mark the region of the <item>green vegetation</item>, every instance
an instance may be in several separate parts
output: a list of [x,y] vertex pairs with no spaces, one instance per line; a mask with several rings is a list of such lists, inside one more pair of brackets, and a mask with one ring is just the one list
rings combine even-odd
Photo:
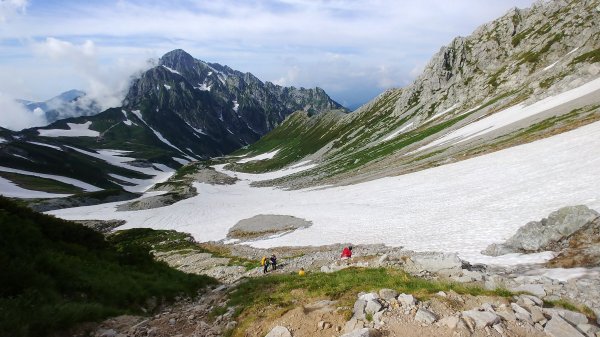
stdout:
[[174,231],[176,230],[156,230],[148,228],[135,228],[131,229],[118,231],[106,238],[118,249],[127,249],[127,247],[133,245],[148,248],[146,249],[161,252],[189,249],[192,250],[199,250],[198,246],[193,239],[190,234]]
[[399,292],[409,293],[423,300],[440,291],[455,291],[460,294],[510,296],[511,292],[501,289],[494,291],[489,291],[479,287],[471,287],[459,284],[435,281],[430,281],[412,276],[399,270],[381,268],[377,269],[350,268],[333,273],[307,273],[303,278],[294,274],[284,275],[270,275],[265,277],[249,279],[234,290],[230,295],[228,306],[235,306],[239,324],[237,329],[233,332],[233,336],[243,336],[243,331],[251,322],[288,310],[297,305],[316,299],[325,297],[340,301],[340,306],[351,306],[356,298],[356,294],[362,291],[377,291],[383,288],[395,289]]
[[0,172],[0,176],[11,181],[20,187],[31,190],[48,192],[48,193],[71,194],[82,192],[82,189],[75,186],[57,181],[52,179],[42,178],[34,176],[5,172]]
[[596,321],[596,316],[593,310],[587,306],[583,305],[577,305],[565,300],[562,299],[554,301],[550,301],[544,300],[544,307],[558,308],[562,308],[568,310],[582,313],[588,317],[591,321]]
[[156,262],[145,246],[132,242],[126,243],[121,236],[117,246],[113,240],[105,240],[102,235],[81,225],[34,212],[5,198],[0,198],[0,265],[2,269],[0,276],[0,330],[4,335],[16,337],[47,335],[53,331],[64,329],[78,322],[102,319],[107,316],[140,311],[149,298],[170,299],[180,294],[194,295],[200,289],[217,281],[208,277],[186,274],[170,268],[166,264]]
[[600,48],[591,51],[583,54],[573,59],[573,60],[570,65],[578,64],[576,63],[586,62],[593,63],[600,62]]
[[507,67],[508,66],[504,66],[502,67],[492,75],[491,75],[489,81],[488,79],[488,84],[494,87],[494,88],[498,87],[501,82],[498,81],[500,76],[501,75],[506,71]]

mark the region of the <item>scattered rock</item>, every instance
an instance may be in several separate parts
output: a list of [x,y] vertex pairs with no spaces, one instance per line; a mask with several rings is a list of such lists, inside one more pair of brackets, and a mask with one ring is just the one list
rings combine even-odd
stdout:
[[379,294],[380,298],[384,300],[389,301],[392,299],[394,299],[398,296],[398,292],[392,289],[381,289],[379,292]]
[[419,308],[416,313],[416,314],[414,318],[415,320],[426,324],[432,324],[437,320],[437,316],[432,312],[428,310],[423,308]]
[[484,328],[488,326],[492,326],[500,322],[500,317],[496,314],[492,312],[488,311],[468,310],[470,311],[463,311],[461,316],[471,319],[475,323],[475,327],[480,329]]
[[330,322],[324,321],[319,321],[318,325],[318,329],[321,330],[323,330],[328,329],[332,327],[332,324]]
[[580,313],[571,311],[570,310],[562,309],[547,308],[542,310],[553,318],[559,316],[571,324],[576,325],[583,324],[587,324],[588,320],[586,316]]
[[438,321],[439,325],[443,326],[447,326],[448,328],[452,330],[456,329],[457,326],[460,320],[459,317],[455,316],[447,316],[449,317],[444,317]]
[[379,336],[379,334],[376,330],[367,328],[363,328],[361,329],[352,331],[352,332],[344,334],[340,337],[375,337]]
[[586,337],[583,335],[579,331],[564,320],[558,316],[553,316],[544,328],[544,332],[553,337]]
[[398,295],[397,300],[403,305],[401,306],[411,308],[414,306],[415,306],[416,302],[415,298],[412,295],[408,294],[408,295],[403,293],[403,294]]
[[375,299],[367,301],[364,311],[367,313],[372,315],[378,312],[382,309],[383,306],[382,305],[378,300]]
[[265,337],[292,337],[292,336],[290,332],[286,327],[281,326],[277,326],[273,328]]

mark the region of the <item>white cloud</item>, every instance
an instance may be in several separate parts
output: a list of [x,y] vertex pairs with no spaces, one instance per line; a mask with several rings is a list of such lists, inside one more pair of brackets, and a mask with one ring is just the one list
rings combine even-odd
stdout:
[[11,18],[20,13],[24,13],[26,8],[28,4],[28,0],[0,0],[0,23],[8,22]]
[[42,111],[30,112],[20,103],[13,98],[4,93],[0,92],[0,126],[11,130],[18,131],[29,127],[46,125],[46,119]]
[[[40,41],[51,35],[57,39],[45,41],[48,56],[62,53],[66,50],[92,59],[97,68],[97,55],[102,55],[102,68],[107,68],[107,62],[118,63],[118,59],[146,61],[148,55],[157,56],[176,48],[181,48],[204,60],[228,65],[235,69],[251,72],[261,79],[294,86],[321,86],[328,92],[335,91],[337,100],[351,100],[372,89],[363,86],[372,85],[379,89],[389,86],[403,86],[415,77],[414,69],[425,63],[444,44],[449,43],[454,36],[469,34],[478,26],[501,15],[513,6],[529,6],[533,0],[464,0],[460,1],[426,0],[415,2],[380,0],[353,1],[348,0],[194,1],[183,0],[166,2],[154,1],[121,0],[117,2],[73,2],[53,6],[51,10],[23,16],[0,29],[0,54],[3,39]],[[103,83],[106,79],[96,73],[93,78]],[[101,85],[87,79],[88,86],[97,87]],[[354,78],[364,74],[362,81]],[[118,77],[123,75],[115,72],[111,74]],[[0,72],[0,82],[4,79]],[[33,12],[33,3],[29,12]]]
[[102,64],[99,59],[99,51],[93,41],[87,40],[78,45],[73,43],[55,38],[49,37],[44,42],[32,44],[32,48],[38,57],[51,61],[59,65],[72,65],[78,76],[84,79],[86,96],[78,102],[85,106],[94,101],[98,103],[102,109],[120,106],[132,79],[132,76],[149,67],[146,61],[139,59],[128,60],[124,58],[119,58],[108,64]]

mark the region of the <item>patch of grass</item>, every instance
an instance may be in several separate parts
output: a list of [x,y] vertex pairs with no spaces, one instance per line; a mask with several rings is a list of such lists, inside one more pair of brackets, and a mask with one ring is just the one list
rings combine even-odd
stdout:
[[27,208],[18,205],[0,196],[0,265],[2,269],[0,276],[0,329],[3,335],[17,337],[40,336],[67,328],[78,322],[98,320],[109,316],[127,313],[139,313],[148,298],[171,299],[180,294],[195,295],[199,289],[217,281],[209,277],[188,274],[169,268],[166,264],[156,262],[145,246],[132,243],[116,245],[101,234],[78,224],[35,212]]
[[561,308],[572,311],[581,313],[585,315],[591,320],[594,321],[596,320],[596,316],[593,310],[587,306],[583,305],[576,305],[564,299],[554,301],[550,301],[544,300],[544,307],[557,308]]
[[202,243],[198,245],[199,249],[205,252],[213,254],[216,257],[228,258],[230,260],[228,264],[230,266],[242,266],[246,268],[246,270],[250,270],[260,266],[260,261],[253,260],[245,258],[232,255],[230,251],[225,247],[219,246],[215,246],[208,243]]
[[214,321],[214,319],[217,319],[215,318],[224,314],[228,311],[228,307],[226,306],[217,306],[213,308],[213,309],[209,314],[208,316],[209,320]]
[[54,180],[27,175],[5,172],[0,172],[0,176],[11,181],[20,187],[31,190],[42,191],[51,193],[74,194],[83,192],[81,188]]
[[598,48],[594,50],[583,54],[573,59],[570,64],[572,65],[577,64],[583,62],[595,63],[600,62],[600,48]]
[[190,234],[186,233],[178,232],[174,230],[156,230],[148,228],[134,228],[132,229],[118,231],[108,236],[108,240],[117,248],[125,249],[129,246],[141,246],[146,247],[150,250],[161,252],[165,252],[186,249],[201,250]]
[[459,284],[425,280],[417,278],[399,270],[380,268],[376,269],[350,268],[333,273],[310,273],[302,277],[293,274],[285,275],[281,274],[251,279],[235,288],[230,294],[229,306],[236,306],[236,315],[240,323],[239,328],[233,332],[232,336],[243,336],[243,327],[257,319],[264,319],[271,312],[275,312],[279,310],[288,310],[296,305],[307,302],[311,300],[325,297],[339,301],[341,306],[351,307],[356,298],[356,294],[362,291],[377,291],[383,288],[394,289],[402,293],[409,293],[421,299],[441,291],[448,291],[453,290],[461,294],[508,296],[513,294],[504,290],[494,291],[489,291],[479,287],[472,287]]

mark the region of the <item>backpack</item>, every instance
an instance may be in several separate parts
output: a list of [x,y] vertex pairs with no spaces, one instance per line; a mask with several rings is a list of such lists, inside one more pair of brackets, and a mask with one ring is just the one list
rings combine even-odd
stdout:
[[264,266],[266,264],[267,258],[266,256],[263,256],[261,260],[261,266]]

